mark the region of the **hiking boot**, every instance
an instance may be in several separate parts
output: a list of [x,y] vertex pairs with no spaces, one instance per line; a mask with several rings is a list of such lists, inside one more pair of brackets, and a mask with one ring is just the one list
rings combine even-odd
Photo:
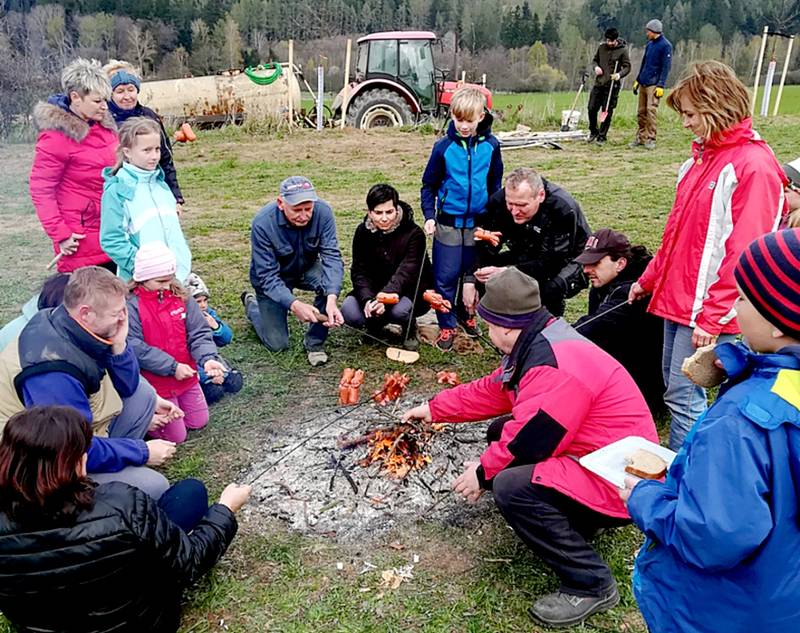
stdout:
[[601,596],[578,596],[562,592],[558,592],[544,596],[535,601],[529,612],[530,616],[548,626],[555,628],[567,627],[579,624],[592,615],[609,609],[617,605],[620,600],[616,584]]
[[598,137],[597,138],[597,134],[590,134],[586,141],[587,143],[591,143],[595,141]]
[[434,344],[438,349],[445,352],[451,350],[454,343],[456,332],[456,328],[442,328]]
[[473,338],[477,338],[480,336],[481,332],[480,328],[478,324],[475,316],[471,316],[463,322],[462,326],[465,333],[468,337]]
[[602,145],[606,143],[607,139],[604,137],[600,137],[598,136],[596,140],[596,144],[598,145]]
[[321,350],[315,351],[308,351],[307,354],[308,361],[312,367],[315,367],[326,364],[328,360],[328,357],[325,351]]
[[638,138],[629,144],[629,148],[635,148],[640,147],[645,145],[645,143],[641,141]]
[[644,148],[648,150],[652,150],[656,148],[656,142],[654,141],[646,141],[648,142],[644,143]]
[[245,309],[250,301],[255,301],[256,299],[255,295],[252,292],[246,291],[241,293],[240,298],[243,305]]

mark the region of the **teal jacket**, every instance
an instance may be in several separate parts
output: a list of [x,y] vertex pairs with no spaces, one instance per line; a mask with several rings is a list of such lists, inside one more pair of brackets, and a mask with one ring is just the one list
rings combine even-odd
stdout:
[[37,292],[22,308],[21,315],[12,320],[0,329],[0,353],[4,350],[8,343],[18,336],[30,320],[39,310],[38,305],[39,295]]
[[184,237],[177,213],[175,198],[165,181],[163,170],[159,167],[151,171],[140,169],[126,162],[115,175],[110,167],[102,171],[105,181],[102,199],[100,241],[102,248],[118,267],[118,275],[127,282],[132,278],[136,253],[143,244],[159,241],[164,243],[172,250],[177,260],[176,277],[183,282],[191,271],[191,253]]

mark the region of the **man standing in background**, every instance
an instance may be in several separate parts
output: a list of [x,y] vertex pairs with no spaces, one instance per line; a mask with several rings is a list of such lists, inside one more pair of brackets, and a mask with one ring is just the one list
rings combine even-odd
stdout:
[[659,101],[664,93],[664,89],[671,66],[672,46],[663,34],[663,27],[661,21],[657,19],[651,19],[646,26],[647,42],[639,73],[633,85],[633,92],[639,96],[638,107],[638,127],[637,136],[630,146],[634,147],[643,146],[647,149],[656,149],[656,139],[657,112]]
[[[630,73],[631,65],[626,40],[620,39],[618,30],[612,27],[605,30],[605,42],[599,46],[593,60],[596,79],[589,98],[588,113],[590,134],[588,142],[605,143],[613,112],[616,107],[622,79]],[[601,115],[601,121],[598,129],[598,113],[602,108],[606,113],[604,119]]]

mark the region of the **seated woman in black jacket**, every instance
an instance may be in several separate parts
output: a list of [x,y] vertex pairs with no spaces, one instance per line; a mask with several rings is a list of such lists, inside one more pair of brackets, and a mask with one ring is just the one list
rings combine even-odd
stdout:
[[[357,227],[353,240],[351,277],[353,289],[343,303],[341,311],[346,323],[356,327],[365,327],[374,334],[390,323],[401,325],[409,347],[415,340],[414,317],[424,314],[430,308],[422,298],[424,291],[433,286],[424,232],[414,221],[412,208],[400,199],[397,190],[388,184],[376,184],[370,188],[366,199],[368,211],[364,221]],[[385,295],[391,296],[386,303],[381,302]]]
[[19,631],[72,633],[85,632],[174,633],[179,626],[182,589],[210,569],[221,557],[238,530],[234,513],[246,502],[250,487],[229,485],[222,494],[219,503],[208,508],[204,485],[196,480],[184,480],[167,491],[158,502],[137,489],[119,482],[97,485],[86,477],[86,452],[93,434],[87,421],[73,407],[33,407],[12,417],[5,426],[0,444],[0,610]]

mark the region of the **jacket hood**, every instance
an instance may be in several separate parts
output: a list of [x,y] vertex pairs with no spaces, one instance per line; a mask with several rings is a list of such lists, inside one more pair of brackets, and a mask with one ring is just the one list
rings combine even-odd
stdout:
[[136,167],[128,163],[124,163],[116,173],[113,173],[115,168],[109,167],[103,169],[104,187],[104,192],[114,185],[116,185],[118,193],[123,197],[129,200],[133,198],[137,184],[141,183],[145,183],[156,180],[164,180],[164,173],[161,167],[157,166],[155,170],[144,170]]
[[[47,102],[38,102],[34,108],[33,113],[34,123],[40,132],[51,130],[59,132],[78,143],[82,142],[90,131],[90,124],[71,112],[69,108],[69,103],[65,95],[54,95],[49,98]],[[103,127],[116,132],[117,127],[110,113],[106,112],[103,119],[100,123]]]
[[[484,137],[491,134],[491,129],[493,122],[493,115],[486,107],[484,110],[485,117],[479,124],[476,131],[476,138]],[[449,124],[447,132],[448,137],[455,142],[459,142],[463,139],[456,130],[454,122],[451,120]]]
[[752,118],[748,117],[720,133],[713,135],[709,140],[697,139],[693,142],[692,148],[695,159],[698,158],[704,149],[721,149],[751,142],[765,144],[765,143],[759,134],[752,129]]

